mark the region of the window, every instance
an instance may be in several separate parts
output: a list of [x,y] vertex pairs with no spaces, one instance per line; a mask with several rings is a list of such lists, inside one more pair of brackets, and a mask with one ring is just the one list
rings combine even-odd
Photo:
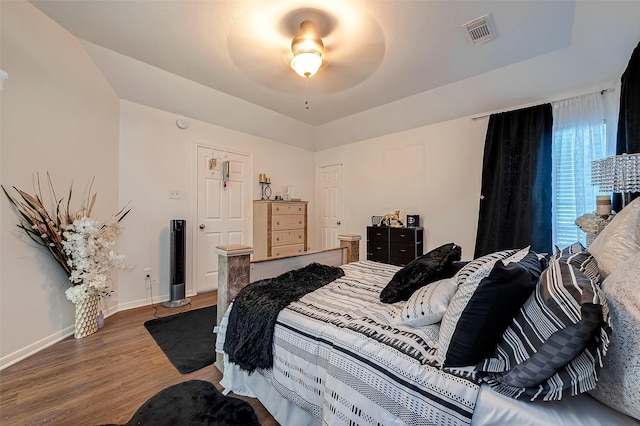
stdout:
[[553,103],[553,175],[552,188],[553,224],[552,237],[554,245],[563,248],[579,240],[586,245],[586,235],[575,224],[575,219],[583,214],[595,212],[595,197],[598,193],[598,188],[591,185],[591,161],[606,157],[606,126],[602,107],[601,94],[596,93]]

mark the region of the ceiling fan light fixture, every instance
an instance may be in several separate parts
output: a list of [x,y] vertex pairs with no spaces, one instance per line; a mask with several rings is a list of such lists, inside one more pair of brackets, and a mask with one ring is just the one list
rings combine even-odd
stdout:
[[303,21],[300,26],[302,32],[292,40],[291,47],[293,57],[290,63],[293,70],[300,76],[308,78],[316,74],[316,73],[323,63],[324,47],[322,40],[315,34],[315,25],[310,21]]
[[291,61],[291,66],[294,71],[299,75],[303,77],[311,77],[316,74],[316,73],[322,64],[322,58],[319,53],[314,51],[308,52],[299,52],[295,54]]

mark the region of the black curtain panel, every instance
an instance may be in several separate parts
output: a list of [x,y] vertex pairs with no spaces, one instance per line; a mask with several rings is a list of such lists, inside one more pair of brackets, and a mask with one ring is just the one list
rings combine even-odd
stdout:
[[[616,154],[629,153],[640,153],[640,44],[639,42],[632,54],[628,65],[621,78],[620,107],[617,133],[616,150]],[[620,194],[614,194],[612,206],[614,210],[619,211],[621,207],[621,198]],[[631,194],[631,199],[639,198],[640,194]]]
[[475,251],[475,258],[500,250],[514,248],[522,248],[531,245],[533,250],[539,253],[550,253],[552,248],[552,211],[551,207],[552,177],[551,145],[552,141],[552,110],[551,103],[514,111],[490,115],[484,151],[482,178],[482,191]]
[[621,78],[620,108],[617,135],[616,154],[629,153],[636,153],[640,152],[640,42],[634,50],[627,67]]

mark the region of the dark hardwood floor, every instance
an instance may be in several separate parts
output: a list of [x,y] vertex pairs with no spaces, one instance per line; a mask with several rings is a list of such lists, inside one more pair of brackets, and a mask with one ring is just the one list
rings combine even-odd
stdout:
[[[121,424],[127,422],[142,403],[159,391],[174,384],[193,379],[205,380],[214,383],[219,390],[222,373],[213,365],[188,374],[180,374],[171,364],[144,327],[144,322],[154,318],[154,307],[147,306],[116,313],[105,320],[105,327],[93,335],[77,340],[71,336],[34,355],[0,371],[0,422],[2,426],[21,425],[96,425],[112,423]],[[192,297],[190,306],[168,309],[157,303],[157,316],[173,315],[188,309],[194,309],[214,305],[217,299],[216,291]],[[229,394],[248,401],[252,405],[262,425],[279,425],[258,400]]]

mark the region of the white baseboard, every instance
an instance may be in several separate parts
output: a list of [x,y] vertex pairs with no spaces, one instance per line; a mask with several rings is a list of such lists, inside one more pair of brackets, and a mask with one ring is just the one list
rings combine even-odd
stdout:
[[74,334],[74,325],[67,327],[62,330],[25,347],[15,352],[0,358],[0,370],[10,366],[44,349]]
[[[0,370],[8,367],[74,334],[74,324],[62,330],[29,345],[19,350],[0,358]],[[152,301],[147,298],[121,304],[111,307],[103,312],[105,319],[117,312],[164,302],[170,300],[169,294],[165,295],[161,295]]]
[[117,312],[132,309],[145,306],[150,306],[154,304],[158,304],[170,300],[169,294],[164,294],[166,295],[162,295],[153,298],[153,300],[148,298],[140,299],[132,301],[125,303],[119,303],[117,308],[118,308]]

